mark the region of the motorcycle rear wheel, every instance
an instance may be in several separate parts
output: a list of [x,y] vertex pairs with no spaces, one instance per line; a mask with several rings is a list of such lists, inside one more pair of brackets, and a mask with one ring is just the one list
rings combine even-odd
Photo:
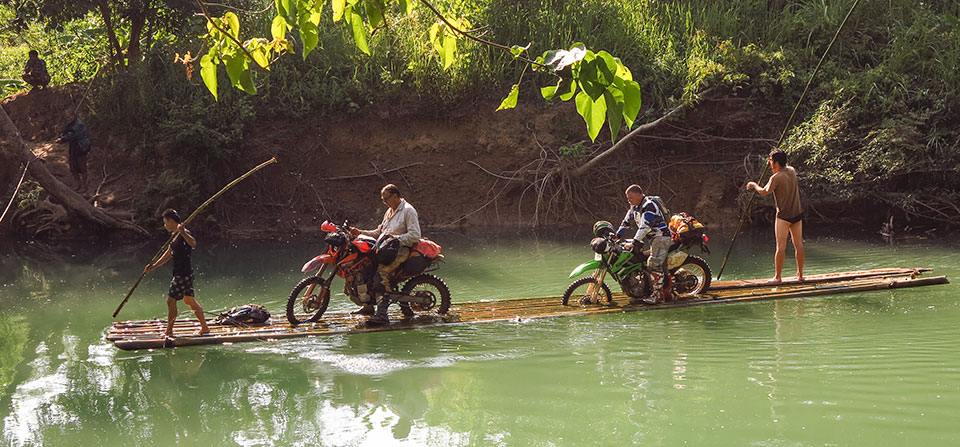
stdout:
[[674,283],[674,291],[679,298],[686,298],[694,296],[705,291],[709,288],[712,277],[711,269],[705,260],[697,256],[689,255],[682,265],[672,272]]
[[[433,298],[433,303],[426,306],[412,303],[408,305],[410,310],[421,313],[435,309],[437,314],[446,315],[451,304],[451,295],[448,287],[445,283],[443,279],[431,274],[420,274],[406,281],[401,291],[404,295],[419,295],[427,294]],[[407,303],[401,303],[402,308]]]
[[[593,277],[583,277],[573,282],[565,291],[561,301],[562,305],[567,306],[572,296],[573,297],[577,297],[575,299],[578,304],[582,304],[583,299],[587,298],[587,293],[591,284],[597,284],[597,279]],[[601,283],[601,294],[597,294],[599,299],[602,294],[607,304],[613,304],[611,290],[606,283]],[[581,292],[577,292],[577,290],[585,285],[588,287]]]
[[[286,305],[286,315],[289,322],[295,326],[300,324],[316,322],[324,313],[327,309],[330,299],[330,289],[323,279],[317,276],[311,276],[300,281],[291,292]],[[296,311],[299,303],[301,311],[309,316],[306,318],[302,319],[297,316]],[[310,295],[301,295],[306,293]],[[309,304],[310,307],[305,307]]]

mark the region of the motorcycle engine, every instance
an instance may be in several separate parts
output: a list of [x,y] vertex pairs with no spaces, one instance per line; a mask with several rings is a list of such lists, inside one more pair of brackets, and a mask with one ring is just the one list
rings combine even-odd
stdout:
[[643,298],[649,295],[649,277],[647,273],[641,269],[629,276],[620,284],[624,293],[633,298]]

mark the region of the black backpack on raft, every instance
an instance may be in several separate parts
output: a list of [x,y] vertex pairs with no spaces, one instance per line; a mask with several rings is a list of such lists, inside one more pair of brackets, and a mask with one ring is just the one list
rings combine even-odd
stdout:
[[236,306],[229,311],[221,314],[213,320],[213,324],[239,326],[262,325],[269,322],[271,315],[263,306],[256,304],[247,304],[240,306]]

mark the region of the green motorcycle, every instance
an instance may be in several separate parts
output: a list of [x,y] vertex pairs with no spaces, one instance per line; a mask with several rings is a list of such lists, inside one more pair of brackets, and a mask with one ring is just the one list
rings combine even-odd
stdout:
[[[569,285],[562,297],[562,305],[569,305],[572,301],[580,305],[603,304],[613,305],[612,292],[605,281],[608,275],[618,283],[625,294],[634,302],[651,295],[653,286],[650,273],[646,265],[650,250],[639,252],[640,244],[628,239],[618,239],[611,224],[605,221],[599,221],[594,226],[595,238],[591,240],[590,246],[595,253],[594,259],[577,266],[568,277],[574,278],[592,270],[592,275],[580,278]],[[664,280],[663,288],[669,300],[692,297],[708,289],[712,278],[710,267],[703,258],[689,254],[684,251],[696,245],[704,252],[709,253],[706,243],[709,239],[700,231],[686,231],[682,237],[676,235],[667,255],[667,274]]]

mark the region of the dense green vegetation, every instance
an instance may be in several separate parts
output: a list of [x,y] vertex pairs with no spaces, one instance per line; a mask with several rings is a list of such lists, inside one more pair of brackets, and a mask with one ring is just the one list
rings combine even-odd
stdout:
[[[488,98],[493,108],[520,78],[525,66],[509,54],[462,38],[458,46],[459,59],[445,70],[427,34],[437,18],[415,1],[413,14],[397,16],[368,36],[369,56],[357,48],[351,28],[324,19],[316,31],[316,48],[306,56],[297,28],[288,33],[295,52],[252,74],[257,96],[221,85],[217,102],[202,85],[199,62],[176,64],[174,54],[198,56],[206,51],[199,37],[207,32],[203,17],[191,17],[185,25],[151,31],[170,38],[144,39],[142,62],[109,69],[94,85],[93,120],[119,128],[139,129],[129,146],[146,161],[162,167],[180,161],[197,170],[214,168],[238,155],[250,124],[256,119],[309,120],[358,112],[368,108],[415,107],[438,114],[468,99]],[[804,186],[813,201],[824,203],[886,203],[914,214],[956,224],[960,221],[960,180],[960,132],[954,124],[960,120],[960,3],[891,0],[861,2],[817,77],[784,146],[806,176]],[[599,0],[569,1],[446,0],[434,2],[445,15],[465,19],[483,38],[507,45],[530,45],[531,55],[581,42],[591,49],[609,51],[629,67],[643,94],[642,123],[711,86],[710,95],[749,98],[749,107],[787,119],[816,63],[854,0],[767,0],[689,1]],[[19,33],[35,44],[47,59],[56,84],[91,76],[97,60],[106,64],[113,54],[94,13],[57,25],[56,29],[45,33],[43,16],[33,15]],[[1,79],[17,78],[28,47],[10,28],[0,32]],[[275,9],[257,12],[238,12],[243,29],[269,37]],[[213,186],[174,179],[150,187],[195,200]],[[519,101],[541,101],[539,87],[551,84],[551,74],[525,72]],[[246,9],[263,9],[257,2],[232,2]],[[6,6],[0,16],[12,20],[14,11]],[[211,14],[222,15],[227,9],[211,7]]]

